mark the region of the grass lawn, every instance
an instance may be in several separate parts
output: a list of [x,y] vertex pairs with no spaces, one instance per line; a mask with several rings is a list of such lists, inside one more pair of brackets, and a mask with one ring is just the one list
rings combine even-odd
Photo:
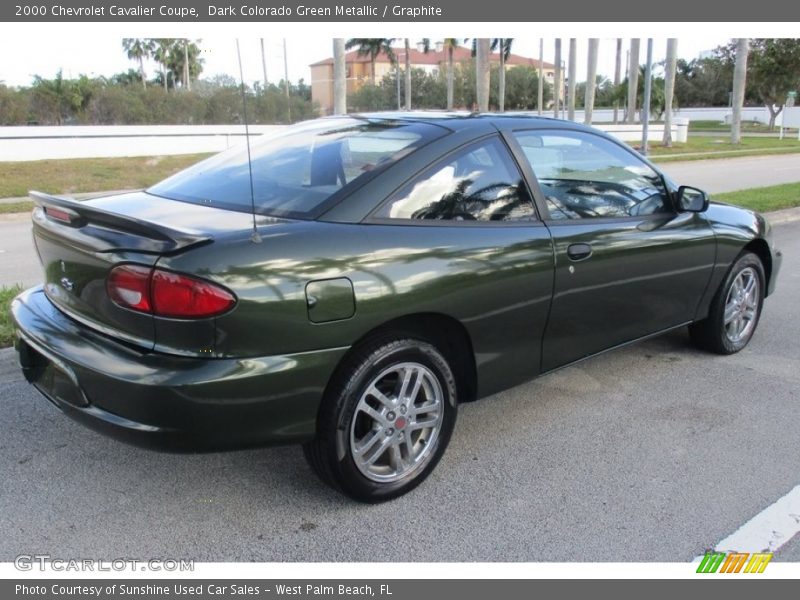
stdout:
[[795,137],[780,140],[776,138],[750,137],[743,137],[740,145],[731,145],[727,136],[713,137],[700,136],[695,138],[690,135],[688,142],[682,144],[674,143],[672,147],[666,148],[657,143],[651,143],[649,157],[655,162],[711,159],[742,156],[753,156],[777,154],[800,153],[800,141]]
[[[207,154],[172,156],[74,159],[62,160],[49,160],[22,162],[0,162],[0,198],[19,197],[26,196],[31,189],[56,194],[65,194],[111,190],[134,189],[147,187],[176,172],[208,156]],[[1,207],[0,212],[9,212]]]
[[10,308],[11,301],[21,290],[20,286],[6,287],[0,287],[0,348],[9,347],[13,341],[13,332],[11,323]]
[[[692,120],[690,123],[690,131],[700,131],[707,132],[709,131],[730,132],[730,125],[716,120]],[[778,128],[771,129],[765,124],[755,121],[742,121],[742,133],[778,133]],[[797,133],[797,128],[785,128],[786,131]]]
[[713,194],[712,199],[749,208],[759,211],[770,211],[800,206],[800,183],[791,183],[772,186],[749,189],[719,194]]
[[5,203],[0,203],[0,214],[28,212],[32,210],[34,205],[33,201],[23,201],[19,202]]

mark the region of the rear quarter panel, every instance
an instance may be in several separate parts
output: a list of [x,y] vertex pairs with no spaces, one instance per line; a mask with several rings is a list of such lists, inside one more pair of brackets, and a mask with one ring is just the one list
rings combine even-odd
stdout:
[[[161,259],[159,266],[195,274],[216,281],[234,291],[239,299],[234,310],[216,319],[215,355],[222,357],[264,356],[349,347],[372,330],[396,318],[423,313],[443,314],[460,321],[470,334],[479,374],[479,395],[485,395],[536,375],[539,371],[541,338],[552,294],[552,244],[546,227],[535,222],[527,226],[463,226],[374,225],[295,221],[262,228],[260,244],[244,238],[221,240],[183,255]],[[310,281],[347,277],[353,284],[356,311],[352,317],[321,324],[309,320],[305,289]]]

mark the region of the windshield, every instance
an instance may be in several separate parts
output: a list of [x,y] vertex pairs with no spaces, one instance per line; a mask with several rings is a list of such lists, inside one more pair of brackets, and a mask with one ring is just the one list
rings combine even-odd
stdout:
[[[441,127],[426,123],[344,117],[318,120],[287,128],[276,135],[268,135],[251,143],[253,200],[257,214],[295,218],[311,218],[327,199],[354,188],[383,168],[445,132]],[[148,193],[170,199],[195,203],[244,212],[251,212],[251,191],[247,146],[240,146],[210,158],[176,174],[148,189]]]

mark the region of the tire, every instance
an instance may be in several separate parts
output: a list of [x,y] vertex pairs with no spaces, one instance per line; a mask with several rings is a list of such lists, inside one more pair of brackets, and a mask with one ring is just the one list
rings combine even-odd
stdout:
[[752,337],[757,327],[763,304],[766,278],[762,262],[755,254],[745,251],[737,259],[724,279],[712,300],[708,317],[701,321],[692,324],[689,328],[691,338],[694,344],[700,348],[713,352],[726,355],[738,352],[744,348]]
[[[435,467],[447,447],[457,417],[457,388],[453,372],[443,354],[428,342],[410,338],[384,338],[367,343],[352,355],[334,377],[320,408],[316,439],[304,445],[304,454],[311,467],[324,482],[358,501],[372,503],[386,501],[409,492],[422,482]],[[411,392],[400,395],[405,388]]]

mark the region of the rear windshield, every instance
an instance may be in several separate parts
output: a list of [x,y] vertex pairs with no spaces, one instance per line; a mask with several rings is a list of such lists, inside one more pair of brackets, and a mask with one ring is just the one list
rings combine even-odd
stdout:
[[[443,128],[427,123],[367,119],[347,117],[316,120],[287,128],[276,134],[270,134],[251,142],[252,188],[256,214],[296,218],[312,218],[326,201],[355,188],[378,171],[445,132]],[[172,176],[147,190],[152,194],[166,198],[251,213],[251,187],[246,146],[240,146],[210,158]]]

